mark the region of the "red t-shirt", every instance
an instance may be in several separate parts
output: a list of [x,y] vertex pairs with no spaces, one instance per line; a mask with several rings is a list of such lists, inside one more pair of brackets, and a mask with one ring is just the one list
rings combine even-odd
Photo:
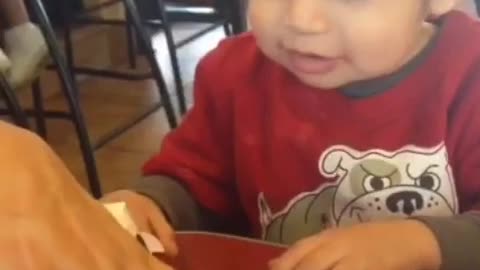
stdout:
[[[257,47],[253,36],[248,34],[226,40],[203,59],[197,71],[195,86],[195,104],[180,127],[167,136],[160,152],[145,165],[143,173],[171,176],[184,184],[201,205],[225,217],[233,217],[242,212],[246,214],[253,230],[268,239],[286,242],[320,228],[386,218],[403,218],[411,216],[448,216],[471,209],[478,199],[480,186],[480,24],[460,13],[453,12],[444,19],[441,33],[428,58],[405,79],[387,91],[365,98],[352,98],[339,91],[324,91],[303,85],[294,76],[262,54]],[[306,229],[301,232],[288,229],[302,225]]]

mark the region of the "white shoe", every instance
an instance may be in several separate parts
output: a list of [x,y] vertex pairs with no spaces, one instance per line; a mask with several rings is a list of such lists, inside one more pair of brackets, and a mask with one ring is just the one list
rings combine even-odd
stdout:
[[16,88],[24,86],[32,82],[43,68],[47,61],[48,51],[44,38],[39,28],[35,25],[31,23],[24,23],[26,24],[19,25],[7,30],[5,33],[5,52],[8,56],[11,62],[11,68],[7,78],[12,86]]
[[5,74],[10,69],[11,65],[11,63],[9,59],[1,49],[0,50],[0,73]]

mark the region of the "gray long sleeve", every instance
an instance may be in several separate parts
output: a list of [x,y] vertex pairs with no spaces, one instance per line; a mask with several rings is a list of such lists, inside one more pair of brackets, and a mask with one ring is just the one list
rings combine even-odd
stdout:
[[159,208],[161,208],[169,220],[170,224],[177,230],[200,230],[204,229],[209,218],[205,217],[204,212],[199,205],[193,198],[191,194],[177,181],[165,176],[150,176],[141,179],[132,187],[133,191],[148,197],[154,201]]
[[465,270],[480,269],[480,212],[468,212],[452,217],[421,217],[416,219],[425,223],[433,232],[439,242],[442,258],[442,265],[441,270]]
[[209,210],[203,207],[196,201],[188,190],[177,181],[166,176],[157,175],[143,178],[136,182],[130,189],[153,200],[160,209],[164,212],[173,228],[178,231],[189,230],[196,230],[222,232],[237,234],[244,234],[243,228],[236,228],[232,222],[223,218]]

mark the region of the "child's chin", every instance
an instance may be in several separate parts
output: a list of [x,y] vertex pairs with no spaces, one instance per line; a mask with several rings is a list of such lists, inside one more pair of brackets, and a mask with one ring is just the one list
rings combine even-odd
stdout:
[[337,90],[342,87],[349,84],[350,82],[349,80],[337,78],[332,78],[327,75],[328,76],[308,76],[297,74],[296,75],[296,76],[301,82],[310,87],[315,88],[322,91],[326,91]]

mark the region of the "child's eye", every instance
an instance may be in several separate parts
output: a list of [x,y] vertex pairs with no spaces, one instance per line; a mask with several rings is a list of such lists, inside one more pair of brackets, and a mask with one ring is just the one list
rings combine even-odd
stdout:
[[418,178],[416,180],[416,185],[417,185],[423,188],[431,190],[438,190],[440,186],[440,181],[441,183],[440,177],[434,173],[428,172],[427,172],[423,174]]
[[388,177],[382,177],[373,175],[369,175],[364,178],[364,180],[363,185],[366,191],[369,192],[379,191],[389,187],[392,185],[392,180]]

